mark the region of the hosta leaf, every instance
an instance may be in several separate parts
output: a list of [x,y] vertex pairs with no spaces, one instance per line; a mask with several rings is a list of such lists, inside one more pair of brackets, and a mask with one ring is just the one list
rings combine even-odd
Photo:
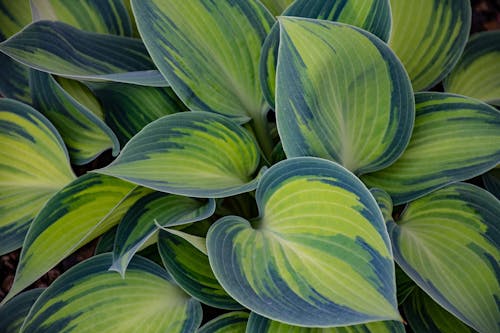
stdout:
[[485,186],[488,191],[494,195],[499,199],[500,199],[500,168],[497,167],[483,175],[482,178]]
[[441,93],[419,93],[415,95],[417,111],[414,130],[409,144],[403,155],[391,166],[381,171],[363,176],[363,181],[372,187],[380,187],[390,194],[395,204],[399,204],[411,201],[447,184],[477,176],[494,167],[500,160],[500,112],[492,107],[477,100],[461,96]]
[[183,238],[177,235],[167,231],[161,231],[159,236],[158,247],[161,256],[165,266],[170,273],[181,288],[198,300],[213,307],[225,309],[240,309],[243,307],[233,299],[221,286],[215,277],[210,266],[208,256]]
[[392,321],[376,322],[365,324],[342,327],[320,328],[313,328],[294,326],[271,320],[251,312],[246,331],[248,333],[256,332],[263,333],[316,333],[405,333],[404,325],[400,322]]
[[54,77],[57,82],[63,90],[64,90],[77,101],[99,118],[99,119],[104,120],[103,108],[97,98],[94,94],[86,85],[81,82],[76,80],[59,77]]
[[256,185],[252,177],[258,165],[259,159],[258,148],[252,136],[244,129],[225,117],[207,112],[182,112],[163,117],[149,124],[129,141],[115,161],[104,169],[97,170],[97,172],[114,176],[160,191],[176,194],[197,197],[223,197],[253,190]]
[[105,111],[104,117],[106,121],[116,134],[121,144],[124,145],[132,137],[136,134],[147,124],[163,116],[185,110],[186,108],[170,88],[165,88],[147,87],[127,84],[113,83],[106,84],[92,84],[91,88],[102,104]]
[[130,206],[143,195],[144,189],[138,189],[134,191],[134,185],[115,178],[97,174],[87,174],[77,179],[52,196],[33,221],[24,242],[13,286],[4,302],[25,288],[67,256],[83,245],[100,235],[118,223]]
[[[128,72],[147,71],[148,75],[154,74],[155,68],[141,40],[131,38],[104,34],[100,34],[83,31],[61,22],[43,21],[38,21],[32,23],[15,35],[0,44],[0,51],[23,64],[38,70],[71,78],[91,80],[109,80],[120,81],[120,75],[124,75],[129,80],[134,77]],[[145,84],[143,76],[138,76],[136,84]],[[146,82],[151,79],[146,76]]]
[[409,74],[415,91],[420,91],[431,87],[441,80],[449,73],[460,57],[462,53],[468,38],[471,24],[471,6],[469,0],[390,0],[393,21],[390,39],[388,44],[401,60]]
[[48,199],[55,193],[75,178],[70,165],[66,149],[59,134],[50,122],[36,110],[22,103],[10,99],[2,98],[0,102],[0,217],[0,254],[8,253],[20,247],[32,219]]
[[232,312],[221,315],[208,322],[198,329],[197,333],[245,333],[248,319],[249,315],[247,312]]
[[117,155],[120,149],[118,140],[110,128],[90,110],[64,90],[50,74],[33,70],[30,70],[30,85],[32,90],[33,102],[34,106],[39,110],[51,121],[61,134],[68,148],[72,163],[79,165],[85,164],[93,160],[104,151],[113,147],[113,154]]
[[126,277],[122,278],[118,273],[107,271],[111,258],[111,254],[103,254],[82,262],[65,273],[52,284],[40,297],[33,307],[22,328],[22,333],[61,332],[137,332],[138,328],[145,333],[167,332],[172,333],[183,333],[194,332],[201,322],[202,314],[201,306],[170,281],[169,275],[159,266],[148,260],[138,257],[133,260]]
[[314,156],[334,160],[350,170],[358,174],[381,169],[392,163],[402,153],[410,137],[414,115],[414,102],[410,82],[400,62],[383,42],[372,35],[352,26],[327,21],[282,17],[277,77],[276,113],[278,129],[287,157]]
[[472,36],[466,46],[463,55],[448,77],[444,81],[445,91],[456,93],[476,98],[486,102],[500,106],[500,31],[494,31],[482,32]]
[[304,157],[286,160],[274,165],[262,176],[257,189],[256,198],[260,212],[259,226],[255,230],[247,220],[236,216],[226,216],[211,226],[207,236],[207,246],[211,265],[216,277],[227,292],[244,306],[257,313],[269,318],[294,325],[320,327],[349,325],[379,320],[398,320],[393,264],[389,241],[382,216],[376,202],[363,184],[351,173],[336,163],[312,157]]
[[500,328],[500,308],[497,303],[500,298],[500,234],[497,221],[500,214],[500,202],[488,192],[473,185],[462,183],[455,183],[412,202],[408,205],[397,223],[388,223],[388,229],[391,237],[395,259],[403,270],[428,294],[438,303],[455,316],[480,332],[497,332]]
[[[364,29],[376,35],[386,42],[388,40],[391,24],[391,18],[389,0],[322,0],[297,0],[283,12],[282,16],[291,16],[336,21],[353,25]],[[260,79],[265,98],[273,108],[275,104],[275,81],[279,39],[279,25],[276,23],[272,28],[263,45],[260,61]]]
[[113,252],[113,262],[112,269],[119,272],[124,275],[128,264],[132,257],[158,230],[158,225],[166,227],[186,224],[198,221],[206,218],[212,215],[215,210],[215,203],[213,199],[209,200],[200,200],[158,192],[153,192],[144,196],[135,203],[127,212],[119,225],[117,230]]
[[239,1],[235,0],[208,1],[202,0],[179,1],[175,0],[132,0],[132,6],[140,34],[155,63],[182,101],[192,110],[212,111],[244,120],[258,117],[265,106],[258,78],[258,64],[262,44],[274,19],[258,0]]
[[18,333],[22,325],[32,306],[40,295],[45,289],[40,288],[29,290],[18,295],[12,299],[7,303],[4,306],[0,307],[0,318],[3,318],[0,322],[0,332],[5,333]]
[[281,14],[293,1],[294,0],[261,0],[261,1],[265,6],[273,15],[277,16]]
[[403,305],[403,309],[410,326],[414,332],[439,333],[447,333],[451,332],[458,333],[474,333],[476,331],[466,325],[436,303],[424,292],[417,288],[409,297]]

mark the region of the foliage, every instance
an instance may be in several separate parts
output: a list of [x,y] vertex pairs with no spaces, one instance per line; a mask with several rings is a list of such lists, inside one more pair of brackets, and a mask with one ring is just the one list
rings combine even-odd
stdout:
[[[471,14],[469,0],[265,0],[80,0],[0,0],[0,66],[2,71],[0,109],[0,254],[22,248],[13,287],[0,305],[1,332],[336,332],[430,332],[500,332],[500,205],[499,198],[500,126],[499,33],[495,31],[469,37]],[[62,260],[93,239],[99,239],[96,255],[68,270],[45,290],[22,291]]]

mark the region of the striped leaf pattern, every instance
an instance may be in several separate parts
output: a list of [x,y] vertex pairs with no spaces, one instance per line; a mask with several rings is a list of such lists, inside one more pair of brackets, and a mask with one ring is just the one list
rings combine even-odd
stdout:
[[261,1],[265,6],[273,15],[278,16],[294,1],[292,0],[261,0]]
[[448,77],[443,81],[445,91],[464,95],[476,98],[491,104],[500,105],[500,30],[493,31],[481,32],[472,36],[466,46],[463,55]]
[[202,312],[200,304],[191,298],[171,282],[170,276],[159,266],[148,260],[138,257],[133,260],[126,277],[122,278],[118,273],[107,271],[111,258],[111,254],[104,254],[92,258],[75,266],[60,277],[43,293],[34,305],[20,332],[24,333],[59,332],[63,333],[72,332],[137,332],[139,327],[141,332],[150,333],[158,332],[181,333],[194,332],[201,322]]
[[498,303],[500,296],[500,234],[497,221],[500,214],[500,202],[488,192],[471,184],[455,183],[412,202],[405,209],[399,221],[388,224],[388,230],[392,241],[395,260],[404,271],[428,294],[439,304],[465,323],[480,332],[497,332],[500,328],[500,310]]
[[171,226],[182,225],[202,220],[212,215],[215,210],[215,203],[213,199],[209,200],[198,200],[187,197],[172,195],[160,192],[152,192],[145,195],[136,202],[127,212],[120,223],[116,234],[113,252],[113,264],[111,269],[117,271],[123,276],[128,264],[137,251],[158,231],[158,224],[164,227]]
[[198,329],[197,333],[245,333],[249,314],[246,312],[237,311],[239,312],[232,312],[221,315],[208,322]]
[[206,304],[216,308],[227,309],[240,309],[243,307],[231,297],[227,293],[221,286],[215,277],[209,263],[208,256],[199,249],[184,238],[173,232],[173,231],[160,231],[158,242],[158,248],[164,265],[173,277],[177,284],[196,299]]
[[113,155],[117,155],[120,148],[118,140],[113,132],[101,119],[62,88],[50,74],[33,70],[30,70],[30,85],[32,90],[33,102],[34,106],[51,121],[61,134],[68,148],[72,163],[79,165],[85,164],[93,160],[104,151],[111,148],[113,149]]
[[391,35],[388,43],[390,47],[397,55],[404,65],[411,79],[414,91],[420,91],[428,89],[443,79],[451,70],[460,58],[468,38],[471,24],[471,6],[469,0],[391,0],[392,24]]
[[376,322],[365,324],[342,327],[320,328],[313,328],[294,326],[271,320],[251,312],[246,331],[248,333],[256,332],[263,333],[405,333],[405,328],[401,322],[392,321]]
[[5,333],[18,333],[22,325],[32,306],[40,295],[44,290],[43,288],[38,288],[29,290],[18,295],[12,299],[7,303],[4,306],[0,307],[0,318],[3,318],[0,322],[0,332]]
[[52,196],[33,221],[24,242],[13,286],[3,303],[28,286],[63,259],[83,245],[102,234],[120,221],[128,208],[143,195],[144,190],[139,189],[134,191],[134,185],[115,178],[97,174],[87,174],[77,179]]
[[468,179],[481,174],[497,165],[500,161],[500,115],[499,111],[477,100],[457,95],[430,92],[416,94],[416,117],[414,130],[409,144],[403,155],[391,166],[376,173],[364,175],[362,179],[368,186],[381,188],[390,194],[395,204],[401,204],[411,201],[445,185],[457,181]]
[[280,21],[281,31],[277,74],[276,103],[277,126],[287,157],[313,156],[334,160],[357,174],[375,171],[391,164],[404,150],[410,136],[414,118],[414,100],[410,82],[399,60],[381,40],[353,26],[326,21],[283,17]]
[[100,119],[104,120],[103,108],[91,90],[84,84],[80,81],[61,77],[57,76],[53,76],[61,88],[64,90],[72,97]]
[[228,118],[208,112],[182,112],[162,117],[148,125],[129,141],[118,157],[113,163],[97,172],[114,176],[160,191],[187,196],[211,198],[228,196],[249,191],[255,188],[256,184],[252,177],[258,165],[259,159],[258,148],[251,134]]
[[10,99],[2,98],[0,102],[0,217],[0,254],[11,252],[21,246],[31,221],[48,199],[55,193],[75,178],[70,165],[67,151],[59,134],[52,124],[36,110],[27,105]]
[[181,1],[175,0],[132,0],[132,6],[140,34],[154,61],[173,89],[189,109],[199,111],[210,111],[247,121],[251,118],[258,118],[265,106],[258,78],[258,64],[262,44],[274,20],[272,16],[258,0],[222,0],[218,1],[200,0]]
[[310,157],[289,159],[274,165],[262,176],[257,189],[256,198],[260,211],[260,219],[252,223],[256,229],[245,219],[235,216],[227,216],[212,225],[207,235],[207,245],[210,263],[217,279],[228,293],[244,306],[260,315],[292,325],[321,327],[353,325],[378,320],[398,320],[393,264],[389,241],[382,216],[376,202],[363,184],[346,169],[331,161]]
[[[288,16],[301,17],[334,21],[350,24],[361,28],[374,34],[386,42],[390,34],[391,22],[391,17],[389,0],[312,0],[296,0],[283,12],[282,16]],[[260,61],[260,79],[265,98],[270,105],[274,108],[275,104],[275,81],[279,39],[279,26],[276,22],[272,28],[263,45]]]

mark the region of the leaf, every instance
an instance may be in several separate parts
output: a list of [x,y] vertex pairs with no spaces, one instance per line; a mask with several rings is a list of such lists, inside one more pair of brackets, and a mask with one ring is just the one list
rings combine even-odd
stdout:
[[[374,34],[386,42],[390,34],[391,23],[391,17],[389,0],[350,0],[346,1],[332,0],[296,0],[283,12],[282,16],[289,16],[336,21],[353,25],[361,28]],[[264,95],[269,105],[274,108],[275,104],[275,81],[279,39],[279,25],[275,23],[272,28],[263,45],[260,61],[260,79]]]
[[482,178],[486,189],[491,193],[497,197],[497,199],[500,199],[500,168],[496,167],[498,168],[493,169],[487,173],[483,174]]
[[140,34],[156,65],[177,94],[190,110],[200,111],[210,111],[236,118],[242,121],[260,117],[265,106],[258,78],[258,63],[262,44],[274,20],[269,13],[259,1],[255,0],[240,1],[234,0],[207,1],[199,0],[182,1],[174,0],[164,0],[140,1],[131,0],[132,6]]
[[149,124],[129,141],[115,161],[105,168],[96,170],[97,172],[121,178],[128,181],[160,191],[186,196],[212,198],[228,196],[253,190],[256,185],[252,177],[258,165],[259,159],[258,148],[252,136],[244,129],[225,117],[207,112],[183,112],[165,116]]
[[412,1],[390,0],[393,23],[390,38],[388,44],[402,62],[410,76],[414,91],[421,91],[430,88],[443,79],[451,70],[457,62],[463,51],[468,38],[471,25],[471,6],[469,0],[428,0]]
[[282,17],[280,21],[281,31],[277,73],[276,112],[278,129],[287,157],[314,156],[334,160],[353,172],[360,174],[384,168],[394,162],[404,150],[410,137],[414,116],[414,102],[410,82],[400,62],[382,41],[358,28],[344,24],[318,20]]
[[70,78],[89,80],[109,80],[120,81],[120,74],[125,75],[129,82],[131,78],[137,79],[135,84],[144,84],[151,80],[146,76],[146,82],[142,82],[143,76],[133,76],[128,72],[147,71],[148,75],[155,74],[150,71],[155,69],[143,44],[140,40],[131,38],[83,31],[61,22],[41,21],[36,21],[27,26],[20,32],[0,44],[0,51],[23,64],[38,70]]
[[7,303],[4,306],[0,307],[0,318],[3,318],[0,322],[0,332],[7,333],[18,333],[22,325],[32,306],[36,300],[39,296],[44,290],[43,288],[38,288],[29,290],[18,295],[12,299]]
[[11,252],[21,246],[31,221],[48,199],[55,193],[75,178],[69,162],[67,151],[58,132],[50,122],[36,110],[25,104],[6,98],[0,98],[0,217],[0,254]]
[[28,286],[70,254],[85,244],[103,233],[119,222],[129,207],[142,196],[146,189],[138,189],[134,191],[134,185],[112,177],[92,173],[80,177],[52,196],[33,221],[24,242],[13,286],[3,303]]
[[173,277],[177,284],[189,294],[204,303],[213,307],[232,310],[242,308],[242,306],[237,302],[224,290],[215,277],[210,265],[209,260],[207,255],[191,244],[185,239],[169,231],[159,231],[158,248],[164,265]]
[[421,290],[417,287],[416,290],[410,295],[408,300],[403,305],[403,309],[410,326],[414,332],[441,333],[446,333],[450,332],[459,333],[472,333],[477,332],[470,328],[440,306]]
[[105,111],[104,115],[106,122],[113,130],[116,134],[121,144],[123,145],[149,123],[163,116],[181,111],[185,111],[187,109],[173,92],[170,88],[147,87],[127,84],[113,83],[105,84],[92,84],[91,88],[102,104]]
[[450,183],[467,179],[477,176],[494,167],[500,162],[500,115],[499,111],[477,100],[457,95],[430,92],[430,93],[416,93],[416,116],[415,125],[409,145],[401,157],[390,167],[372,174],[363,175],[362,180],[370,187],[380,187],[390,194],[395,204],[401,204],[411,201],[446,185]]
[[245,333],[249,314],[246,312],[237,311],[239,312],[232,312],[221,315],[204,324],[203,326],[198,329],[197,333]]
[[408,204],[399,221],[387,225],[392,242],[395,260],[404,271],[428,294],[441,306],[465,323],[480,332],[494,332],[500,329],[500,309],[497,302],[500,297],[500,278],[499,274],[500,248],[500,234],[497,222],[500,215],[500,202],[488,192],[471,184],[461,183],[454,183]]
[[272,333],[276,332],[299,333],[405,333],[405,328],[401,322],[392,321],[376,322],[365,324],[341,327],[319,328],[314,328],[294,326],[269,319],[258,315],[252,312],[248,321],[246,332]]
[[393,264],[389,241],[382,216],[375,201],[369,192],[357,178],[338,164],[318,158],[305,157],[289,159],[274,165],[259,180],[256,196],[261,218],[252,224],[259,226],[254,229],[248,221],[238,216],[226,216],[211,226],[207,236],[207,245],[210,263],[217,279],[228,293],[241,304],[260,315],[292,325],[321,327],[350,325],[379,320],[400,320],[397,308]]
[[197,200],[192,198],[167,194],[160,192],[152,192],[152,191],[138,200],[127,212],[120,223],[118,227],[114,244],[113,255],[113,264],[110,269],[119,272],[123,277],[131,259],[135,254],[159,229],[158,225],[165,227],[170,226],[182,225],[202,220],[212,215],[215,210],[215,203],[213,199],[209,200]]
[[274,16],[279,16],[292,2],[293,4],[293,0],[261,0],[261,1],[265,6]]
[[101,120],[104,120],[103,108],[97,98],[89,88],[81,82],[76,80],[68,79],[61,77],[54,77],[54,78],[61,88],[64,90],[72,97],[86,108]]
[[110,254],[103,254],[87,260],[70,269],[57,279],[45,292],[34,305],[21,331],[30,333],[49,332],[136,332],[139,326],[144,333],[151,332],[192,333],[202,321],[202,311],[200,304],[187,295],[170,281],[170,277],[162,268],[148,260],[138,257],[131,264],[126,278],[122,279],[118,273],[106,271],[112,258]]
[[477,33],[470,38],[458,63],[450,74],[443,82],[445,91],[464,95],[476,98],[491,104],[500,105],[500,31],[492,31]]
[[30,70],[30,84],[32,92],[34,106],[45,116],[51,121],[61,134],[68,148],[72,163],[79,165],[86,164],[93,160],[103,152],[108,149],[113,148],[113,155],[117,155],[119,151],[120,147],[118,140],[110,128],[90,110],[64,90],[50,74],[33,70]]

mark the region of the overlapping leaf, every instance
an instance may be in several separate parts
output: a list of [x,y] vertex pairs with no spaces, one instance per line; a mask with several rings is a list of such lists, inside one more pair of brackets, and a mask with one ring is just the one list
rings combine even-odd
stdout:
[[51,196],[75,178],[70,165],[66,149],[59,134],[52,124],[36,110],[22,103],[10,99],[2,98],[0,103],[0,217],[0,255],[20,248],[31,221],[40,209]]
[[500,31],[494,31],[482,32],[472,36],[469,41],[460,60],[448,77],[443,82],[446,91],[460,94],[476,98],[491,104],[500,105]]
[[249,315],[247,312],[231,312],[219,316],[213,319],[200,327],[197,333],[245,333],[248,319]]
[[32,306],[40,295],[44,290],[43,288],[38,288],[29,290],[18,295],[12,299],[7,303],[4,306],[0,307],[0,318],[3,318],[0,322],[0,332],[5,333],[18,333],[22,325]]
[[455,183],[410,203],[397,223],[388,223],[388,229],[392,241],[395,259],[403,270],[428,294],[439,304],[468,325],[480,332],[497,332],[500,328],[500,309],[497,302],[500,297],[500,277],[499,273],[500,251],[500,233],[497,222],[500,215],[500,202],[488,192],[476,186],[464,183]]
[[244,306],[263,316],[294,325],[319,327],[351,325],[379,320],[399,320],[396,304],[394,269],[390,245],[383,219],[377,204],[369,192],[357,178],[338,164],[318,158],[304,157],[285,160],[271,167],[261,178],[256,196],[260,211],[260,219],[254,222],[255,230],[246,219],[235,216],[226,216],[211,226],[207,236],[207,245],[210,263],[216,277],[227,292]]
[[280,15],[293,1],[294,0],[261,0],[261,1],[272,14],[276,16]]
[[447,184],[477,176],[494,167],[500,162],[500,112],[484,103],[477,100],[461,96],[441,93],[417,93],[416,98],[416,104],[417,108],[415,126],[409,145],[402,156],[391,166],[381,171],[363,176],[363,181],[372,187],[380,187],[390,194],[395,204],[399,204],[411,201]]
[[203,112],[182,112],[163,117],[151,123],[129,141],[115,161],[107,167],[97,171],[161,191],[181,195],[210,198],[227,196],[250,191],[256,186],[253,176],[259,161],[258,148],[252,136],[244,129],[227,118],[213,113]]
[[462,53],[468,38],[471,24],[471,6],[469,0],[421,0],[417,1],[407,0],[390,0],[393,21],[390,38],[388,44],[401,60],[409,74],[415,91],[421,91],[431,87],[441,80],[449,73],[460,57]]
[[104,254],[92,258],[72,268],[55,281],[35,303],[21,330],[22,333],[59,332],[137,332],[138,326],[142,332],[154,332],[185,333],[194,332],[201,322],[202,312],[200,304],[188,296],[170,280],[170,276],[159,266],[145,259],[138,257],[132,261],[126,277],[122,278],[119,274],[107,270],[111,261],[111,254]]
[[385,43],[370,34],[349,25],[318,20],[282,17],[277,77],[276,111],[278,128],[285,153],[288,157],[313,156],[334,160],[355,173],[371,172],[388,166],[403,152],[410,137],[414,118],[414,101],[410,82],[401,64]]
[[[389,0],[347,0],[296,0],[283,12],[282,16],[291,16],[336,21],[353,25],[361,28],[374,34],[386,42],[390,34],[391,22],[391,17]],[[278,53],[279,33],[279,25],[276,23],[272,28],[263,45],[260,61],[260,79],[265,98],[273,108],[275,104],[275,86],[276,66]]]

